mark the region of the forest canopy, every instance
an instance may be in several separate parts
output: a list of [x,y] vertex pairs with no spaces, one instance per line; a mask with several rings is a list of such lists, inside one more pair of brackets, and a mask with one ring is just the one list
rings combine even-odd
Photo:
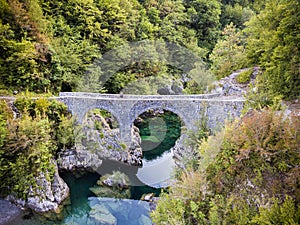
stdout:
[[[258,1],[254,0],[182,0],[146,0],[142,1],[132,0],[73,0],[69,1],[25,0],[0,0],[0,88],[10,92],[27,90],[39,93],[57,93],[61,91],[84,91],[118,93],[129,84],[138,81],[145,94],[150,93],[150,83],[156,83],[154,93],[161,87],[169,83],[179,83],[186,90],[182,93],[202,93],[205,89],[205,85],[213,80],[213,76],[219,79],[240,68],[259,66],[262,71],[258,87],[260,92],[286,99],[296,98],[299,94],[299,20],[299,1],[295,0]],[[103,55],[114,48],[142,40],[159,40],[173,43],[186,48],[201,58],[201,73],[207,77],[207,82],[197,84],[189,78],[186,82],[184,72],[164,62],[147,60],[130,64],[123,67],[105,82],[101,83],[102,68],[94,65]],[[127,54],[125,48],[123,58]]]

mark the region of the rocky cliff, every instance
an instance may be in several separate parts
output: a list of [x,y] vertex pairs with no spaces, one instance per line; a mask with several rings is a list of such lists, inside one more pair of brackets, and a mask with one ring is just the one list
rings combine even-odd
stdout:
[[76,145],[74,149],[63,151],[58,158],[58,165],[60,170],[72,171],[76,170],[95,171],[102,165],[102,159],[110,159],[134,166],[142,166],[142,150],[140,146],[141,141],[139,134],[139,129],[133,125],[131,132],[132,141],[130,146],[127,146],[120,141],[120,133],[118,128],[112,129],[104,118],[98,114],[92,114],[82,128],[82,132],[76,141]]

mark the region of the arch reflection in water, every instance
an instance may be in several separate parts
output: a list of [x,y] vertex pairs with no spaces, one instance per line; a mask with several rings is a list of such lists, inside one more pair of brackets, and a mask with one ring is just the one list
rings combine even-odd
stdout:
[[136,176],[143,183],[151,187],[158,188],[166,187],[170,185],[172,175],[175,167],[175,163],[171,149],[175,144],[176,140],[180,137],[182,122],[176,113],[166,110],[160,110],[154,110],[148,111],[140,115],[138,120],[135,121],[135,125],[140,129],[140,134],[142,141],[141,145],[142,147],[144,157],[143,162],[143,167],[138,169]]
[[143,160],[143,167],[138,169],[137,176],[137,178],[145,184],[151,187],[158,188],[168,187],[170,185],[171,181],[171,176],[173,172],[175,165],[175,163],[173,157],[173,153],[172,151],[170,152],[164,153],[161,157],[151,161]]

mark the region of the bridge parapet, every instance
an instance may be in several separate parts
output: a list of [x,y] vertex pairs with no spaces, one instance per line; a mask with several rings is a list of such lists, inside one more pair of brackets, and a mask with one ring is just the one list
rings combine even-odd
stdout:
[[91,98],[112,99],[140,99],[138,100],[147,99],[197,99],[209,99],[213,98],[220,97],[220,94],[209,94],[189,95],[131,95],[125,94],[121,96],[120,94],[102,94],[98,93],[78,92],[60,92],[59,96],[62,98],[67,97],[74,97]]

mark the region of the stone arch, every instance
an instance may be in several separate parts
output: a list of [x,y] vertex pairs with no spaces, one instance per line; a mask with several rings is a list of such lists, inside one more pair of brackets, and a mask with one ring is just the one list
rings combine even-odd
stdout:
[[158,109],[167,110],[172,112],[176,114],[180,118],[184,125],[185,126],[189,126],[189,121],[186,120],[183,113],[179,110],[178,111],[177,107],[172,104],[168,102],[162,101],[145,101],[141,103],[139,102],[135,104],[131,107],[130,114],[130,124],[132,125],[137,117],[142,114],[148,110],[153,109]]
[[117,121],[119,127],[121,126],[120,121],[121,123],[119,116],[119,114],[113,110],[111,109],[113,108],[103,105],[96,105],[92,106],[85,108],[84,113],[83,111],[81,120],[82,124],[85,118],[89,112],[95,109],[100,109],[108,111]]

